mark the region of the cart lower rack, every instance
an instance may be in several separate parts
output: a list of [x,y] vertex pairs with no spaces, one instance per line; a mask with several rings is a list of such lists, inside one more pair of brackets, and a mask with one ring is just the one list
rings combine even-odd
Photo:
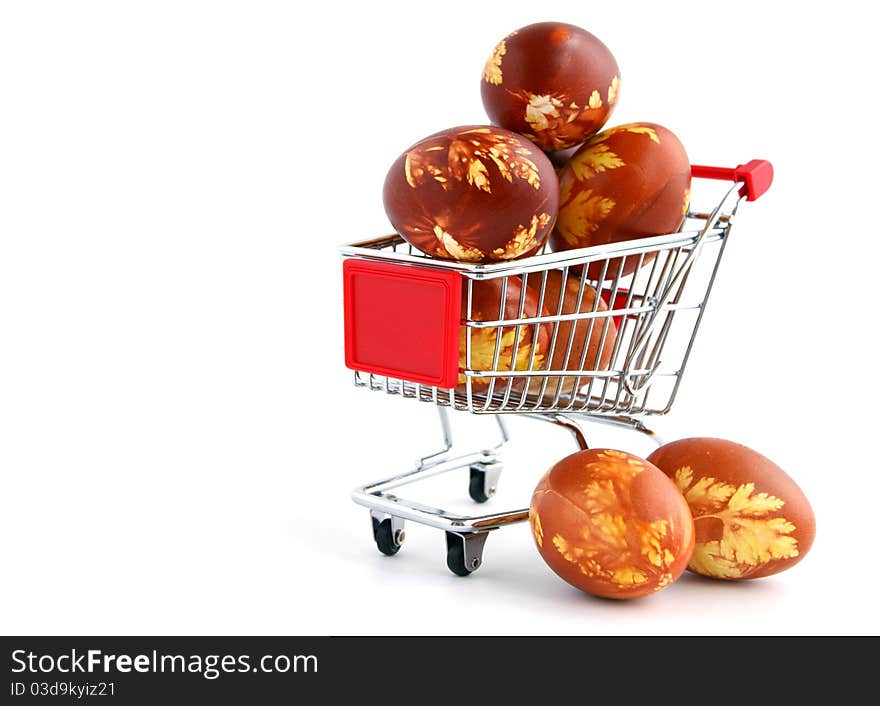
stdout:
[[[689,210],[677,233],[478,266],[427,258],[395,235],[343,247],[346,364],[355,371],[355,386],[437,405],[445,444],[440,452],[425,457],[409,472],[355,489],[352,499],[370,509],[375,542],[382,554],[396,554],[403,542],[406,519],[446,531],[447,565],[457,575],[468,575],[481,566],[483,546],[490,531],[528,519],[528,509],[466,517],[398,498],[389,491],[436,474],[469,468],[469,493],[474,502],[483,503],[495,494],[501,469],[500,453],[509,436],[502,415],[511,413],[550,422],[571,431],[580,449],[588,446],[580,421],[587,419],[624,425],[655,437],[642,421],[645,416],[667,414],[674,402],[740,202],[759,198],[772,182],[772,168],[767,161],[755,160],[734,169],[693,166],[695,194],[700,181],[713,178],[735,182],[708,211]],[[499,431],[497,442],[473,453],[455,452],[446,409],[496,415]]]

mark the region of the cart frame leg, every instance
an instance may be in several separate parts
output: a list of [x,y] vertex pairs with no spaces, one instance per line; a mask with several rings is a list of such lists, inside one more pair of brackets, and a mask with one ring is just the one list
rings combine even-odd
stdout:
[[[481,566],[483,549],[489,533],[504,526],[529,520],[529,508],[476,515],[461,515],[398,497],[389,491],[437,475],[464,468],[484,473],[487,491],[496,487],[501,470],[499,454],[510,437],[502,415],[496,415],[500,439],[495,445],[478,451],[455,455],[453,435],[446,408],[438,407],[444,447],[438,451],[417,460],[415,468],[401,474],[356,488],[352,493],[353,502],[369,508],[376,542],[383,554],[396,554],[405,537],[404,522],[408,520],[439,529],[446,533],[447,565],[457,575],[468,575]],[[586,420],[627,426],[651,437],[658,445],[663,444],[658,436],[639,420],[632,418],[553,413],[549,414],[529,414],[525,416],[554,424],[570,432],[581,450],[589,448],[586,435],[580,422]]]

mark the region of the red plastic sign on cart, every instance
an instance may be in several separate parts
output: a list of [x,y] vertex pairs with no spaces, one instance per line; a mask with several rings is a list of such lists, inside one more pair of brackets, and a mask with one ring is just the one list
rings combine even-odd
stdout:
[[343,264],[344,286],[345,356],[347,368],[378,374],[443,388],[452,388],[457,384],[461,309],[461,277],[459,273],[409,265],[347,259]]

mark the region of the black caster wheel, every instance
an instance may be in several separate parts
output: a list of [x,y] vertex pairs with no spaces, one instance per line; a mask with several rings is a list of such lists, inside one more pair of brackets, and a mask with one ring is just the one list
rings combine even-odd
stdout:
[[490,497],[487,492],[486,483],[486,474],[484,470],[476,467],[470,467],[469,494],[472,500],[478,503],[485,503]]
[[400,549],[402,545],[404,537],[404,530],[395,530],[392,525],[392,521],[389,517],[381,521],[373,516],[372,521],[374,537],[377,547],[381,553],[390,556],[395,555]]
[[468,576],[480,567],[482,562],[481,556],[483,547],[488,533],[470,533],[464,535],[453,532],[446,532],[447,558],[447,566],[451,572],[459,576]]
[[481,464],[470,467],[469,494],[473,501],[479,503],[483,503],[490,499],[495,493],[501,470],[500,464],[485,465]]
[[465,563],[465,553],[464,540],[457,534],[446,532],[447,550],[447,565],[450,571],[459,576],[467,576],[471,574],[476,567],[472,568],[467,567]]

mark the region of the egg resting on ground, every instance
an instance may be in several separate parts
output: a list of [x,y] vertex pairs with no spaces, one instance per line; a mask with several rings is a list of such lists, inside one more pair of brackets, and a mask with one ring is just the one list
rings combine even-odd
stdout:
[[383,191],[384,206],[389,219],[399,234],[416,248],[431,256],[473,263],[509,260],[532,254],[544,244],[555,221],[558,209],[558,180],[553,166],[541,150],[520,135],[494,126],[465,126],[439,132],[413,145],[396,160],[387,174]]
[[688,438],[669,443],[654,451],[648,458],[673,480],[689,504],[695,522],[696,546],[688,568],[696,573],[713,578],[733,580],[758,578],[774,574],[789,568],[801,560],[811,547],[815,536],[815,517],[806,496],[793,480],[777,465],[757,452],[743,445],[717,438]]
[[[610,316],[576,321],[560,321],[552,356],[546,370],[608,370],[616,339],[617,327]],[[605,312],[609,307],[602,297],[597,297],[595,289],[585,282],[581,294],[581,277],[572,275],[564,276],[560,270],[550,270],[547,275],[543,305],[550,316],[591,312]],[[558,390],[563,394],[572,393],[576,382],[579,388],[592,380],[590,375],[570,376],[549,378],[544,393],[545,400],[552,402]],[[541,276],[533,275],[535,286],[539,292]]]
[[[546,311],[538,311],[539,302],[537,293],[527,285],[523,294],[522,280],[517,275],[484,280],[472,280],[470,315],[468,317],[468,280],[463,283],[461,320],[480,321],[508,320],[546,315]],[[550,337],[550,324],[501,326],[501,342],[496,370],[541,370],[545,366]],[[492,370],[498,336],[498,327],[470,328],[470,368],[474,370]],[[521,389],[527,382],[526,376],[497,377],[493,387],[489,376],[471,377],[472,392],[487,392],[491,385],[493,393],[504,393],[510,384],[511,389]],[[462,325],[459,342],[459,367],[467,368],[467,327]],[[467,392],[467,377],[461,372],[456,390],[463,393]],[[531,381],[529,386],[536,387],[536,381]]]
[[600,130],[610,116],[619,94],[620,74],[616,60],[608,49],[597,37],[577,26],[555,22],[545,22],[530,25],[513,32],[499,42],[484,66],[481,84],[482,99],[486,111],[493,123],[522,134],[546,151],[561,150],[579,144]]
[[[684,219],[688,206],[691,176],[689,160],[681,142],[670,130],[653,123],[632,123],[608,129],[591,138],[574,154],[559,172],[560,194],[559,216],[550,241],[554,251],[568,250],[676,232]],[[611,280],[620,271],[620,257],[609,262],[604,278]],[[623,267],[623,276],[632,273],[638,265],[638,256],[628,256]],[[598,279],[602,274],[603,260],[589,265],[590,279]],[[643,265],[653,261],[654,253],[642,259]]]
[[590,449],[573,454],[556,463],[540,481],[533,494],[529,515],[533,535],[539,552],[551,569],[567,582],[585,592],[608,598],[636,598],[656,592],[672,583],[686,569],[694,544],[694,527],[688,506],[675,486],[659,469],[645,460],[621,451],[606,449]]

